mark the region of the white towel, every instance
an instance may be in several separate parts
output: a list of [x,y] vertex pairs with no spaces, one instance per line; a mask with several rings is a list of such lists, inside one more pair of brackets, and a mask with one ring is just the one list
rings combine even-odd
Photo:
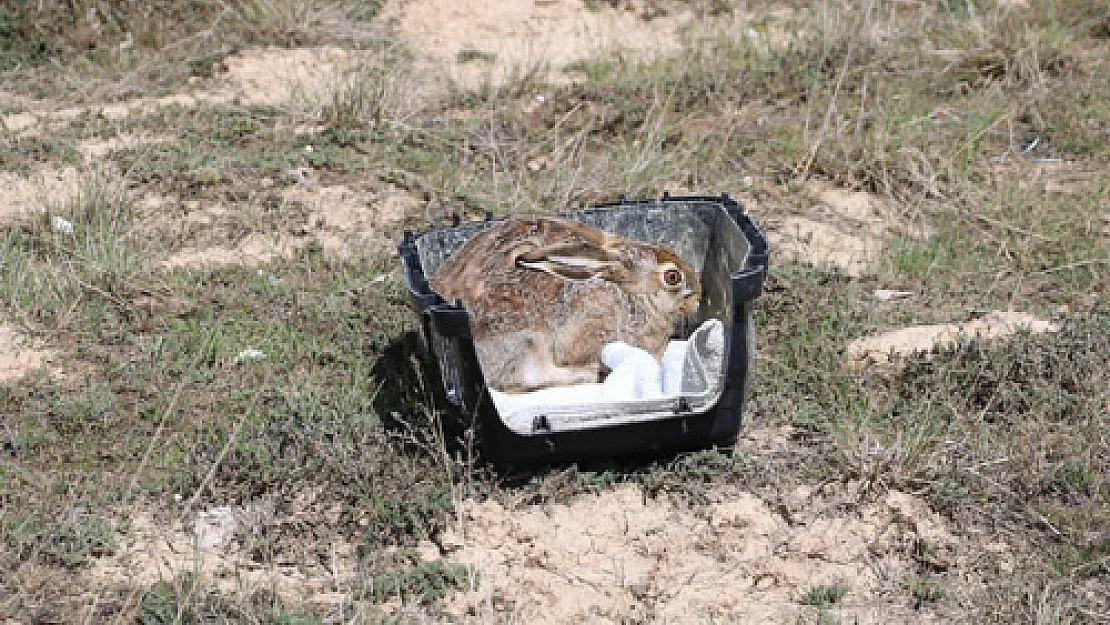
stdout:
[[622,403],[658,400],[672,400],[682,395],[705,395],[715,391],[720,382],[724,352],[724,329],[721,320],[711,319],[702,324],[686,341],[670,341],[660,363],[646,351],[621,342],[608,343],[601,351],[600,359],[611,371],[603,383],[557,387],[519,394],[508,394],[491,389],[491,394],[501,419],[513,430],[522,433],[529,432],[537,415],[564,412],[571,408],[587,414],[593,406],[605,406],[607,410]]
[[630,399],[655,399],[663,396],[663,384],[659,362],[648,352],[621,342],[613,342],[604,346],[601,352],[601,360],[611,371],[602,384],[599,401],[606,402],[626,401]]

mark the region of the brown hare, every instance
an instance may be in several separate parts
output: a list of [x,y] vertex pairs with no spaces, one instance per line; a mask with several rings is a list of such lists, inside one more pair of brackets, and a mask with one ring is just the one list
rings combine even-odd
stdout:
[[552,386],[597,382],[600,374],[600,352],[606,343],[620,340],[661,357],[678,322],[695,310],[701,295],[699,276],[668,246],[639,243],[568,219],[552,216],[513,217],[474,236],[445,263],[430,283],[447,301],[461,300],[469,312],[474,342],[487,385],[505,392],[528,391]]

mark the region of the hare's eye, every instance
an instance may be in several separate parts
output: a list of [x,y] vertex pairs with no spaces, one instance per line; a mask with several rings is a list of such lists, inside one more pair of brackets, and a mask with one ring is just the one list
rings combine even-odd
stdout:
[[682,272],[676,269],[666,269],[663,274],[663,279],[666,285],[671,286],[677,286],[681,284],[683,280]]

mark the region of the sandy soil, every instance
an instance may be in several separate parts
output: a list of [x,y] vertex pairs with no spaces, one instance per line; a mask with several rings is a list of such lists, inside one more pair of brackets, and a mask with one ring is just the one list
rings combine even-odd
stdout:
[[962,339],[976,338],[992,339],[1011,335],[1023,330],[1035,333],[1058,331],[1059,325],[1038,318],[1029,313],[994,311],[979,319],[963,323],[950,323],[909,327],[857,339],[849,344],[846,355],[850,367],[876,367],[880,369],[897,369],[906,358],[916,352],[926,352],[937,346],[949,346]]
[[929,227],[911,221],[901,214],[894,202],[871,193],[836,188],[824,183],[811,183],[805,192],[804,209],[785,209],[776,203],[748,199],[745,204],[765,229],[775,254],[820,265],[834,266],[851,275],[860,275],[879,255],[890,237],[896,235],[923,238],[930,235]]
[[[379,20],[399,38],[408,43],[418,56],[417,68],[424,73],[442,77],[466,88],[473,88],[484,83],[501,84],[517,75],[538,71],[549,81],[575,80],[574,72],[565,72],[568,65],[607,50],[617,50],[639,59],[667,56],[680,50],[684,33],[692,31],[703,33],[718,28],[739,28],[740,20],[734,15],[712,16],[704,2],[657,2],[625,1],[615,8],[613,2],[597,2],[595,9],[588,9],[582,0],[530,0],[515,2],[500,2],[496,0],[402,0],[388,4]],[[788,11],[776,9],[766,13],[776,23],[787,18]]]
[[591,10],[583,0],[525,0],[517,2],[500,2],[496,0],[401,0],[388,4],[378,20],[416,52],[422,72],[442,76],[464,87],[472,88],[487,82],[496,86],[515,76],[538,70],[550,81],[575,80],[574,72],[567,72],[567,66],[603,51],[614,51],[643,60],[679,52],[684,35],[699,36],[721,29],[745,32],[752,40],[783,44],[793,35],[786,27],[795,10],[789,7],[759,5],[751,14],[734,5],[730,11],[714,12],[712,2],[626,0],[622,2],[600,1]]
[[[868,498],[854,482],[801,485],[772,499],[734,487],[722,487],[702,506],[664,494],[649,498],[639,485],[623,485],[549,505],[519,505],[470,499],[460,502],[457,520],[436,544],[423,542],[417,550],[426,561],[442,559],[475,567],[474,587],[451,594],[444,607],[457,623],[602,623],[657,622],[678,625],[727,622],[791,624],[818,617],[818,608],[805,604],[804,595],[815,587],[839,585],[848,591],[840,601],[824,609],[844,623],[952,623],[946,606],[914,606],[904,590],[905,581],[925,571],[942,571],[948,592],[970,581],[981,566],[1012,567],[1014,554],[1004,543],[979,544],[960,537],[920,498],[898,490]],[[185,573],[197,573],[228,595],[244,597],[263,589],[275,592],[287,605],[326,610],[347,601],[358,582],[356,545],[327,531],[339,519],[339,507],[323,503],[319,492],[306,492],[274,512],[277,501],[263,501],[243,507],[220,507],[186,514],[142,505],[120,517],[128,520],[118,528],[116,553],[99,557],[82,574],[91,591],[116,587],[144,588]],[[748,430],[743,436],[750,446],[769,449],[788,444],[790,427]]]
[[176,105],[189,107],[204,103],[238,102],[245,105],[268,105],[292,100],[309,103],[318,102],[330,96],[330,90],[341,79],[375,61],[372,53],[329,47],[296,49],[257,48],[245,50],[227,58],[217,65],[217,77],[210,81],[203,81],[195,88],[156,98],[141,98],[89,107],[76,107],[53,110],[46,102],[36,103],[29,111],[9,114],[0,118],[0,126],[12,131],[32,131],[49,127],[52,122],[67,122],[86,112],[93,112],[112,120],[117,120],[165,106]]
[[[220,507],[192,514],[187,521],[168,521],[164,512],[141,506],[120,517],[128,521],[117,535],[119,547],[114,555],[97,558],[83,574],[90,591],[120,586],[147,588],[161,581],[170,581],[183,574],[196,574],[209,581],[226,596],[248,599],[256,592],[268,590],[290,605],[327,608],[340,604],[348,597],[356,572],[356,545],[337,536],[318,536],[307,530],[299,541],[283,540],[278,544],[259,545],[260,532],[280,530],[281,526],[310,527],[336,523],[339,508],[316,503],[317,493],[308,492],[289,503],[290,512],[278,519],[272,512],[273,501],[245,508]],[[265,564],[257,557],[265,552]]]
[[251,181],[237,194],[246,198],[232,203],[224,197],[207,197],[195,200],[180,200],[149,193],[140,203],[145,225],[152,235],[169,241],[168,253],[159,260],[163,267],[210,267],[233,264],[253,265],[293,255],[307,245],[318,242],[327,255],[344,258],[360,247],[393,248],[397,224],[423,210],[422,205],[405,191],[388,184],[370,181],[357,186],[321,184],[313,181],[310,171],[294,187],[276,188],[272,180]]
[[59,169],[42,166],[27,175],[23,175],[7,171],[0,171],[0,224],[8,224],[29,214],[40,212],[44,209],[64,203],[76,194],[80,177],[76,168],[68,167]]
[[94,163],[109,155],[112,151],[138,148],[144,146],[167,143],[173,140],[170,136],[154,136],[126,133],[108,138],[96,138],[79,141],[77,145],[77,150],[84,158],[87,163]]
[[450,608],[466,622],[494,622],[495,615],[508,622],[585,623],[665,622],[675,624],[726,622],[745,623],[794,623],[815,610],[801,603],[805,592],[817,585],[843,584],[850,590],[831,611],[844,623],[936,622],[940,618],[929,610],[915,611],[898,587],[905,575],[914,573],[913,546],[927,543],[947,567],[960,568],[970,553],[922,500],[903,492],[890,492],[877,502],[854,507],[839,505],[839,498],[817,493],[814,487],[799,487],[781,506],[746,491],[722,491],[701,511],[663,496],[648,500],[638,486],[626,485],[594,495],[583,495],[564,505],[510,507],[491,501],[464,501],[456,528],[442,539],[451,560],[476,565],[482,582],[476,590],[456,597]]
[[0,383],[8,383],[19,379],[32,372],[46,368],[55,360],[56,356],[54,351],[42,346],[11,327],[0,325]]
[[[615,8],[607,2],[599,2],[596,10],[588,10],[581,0],[525,0],[514,2],[495,0],[403,0],[387,4],[379,20],[411,46],[421,60],[421,71],[445,76],[463,86],[474,87],[487,80],[493,84],[502,83],[515,72],[524,73],[537,68],[554,70],[552,76],[558,78],[566,65],[606,49],[621,49],[640,58],[677,52],[680,48],[680,31],[695,21],[696,15],[687,5],[672,3],[667,12],[650,20],[641,19],[645,7]],[[475,52],[491,56],[460,63],[460,53]]]

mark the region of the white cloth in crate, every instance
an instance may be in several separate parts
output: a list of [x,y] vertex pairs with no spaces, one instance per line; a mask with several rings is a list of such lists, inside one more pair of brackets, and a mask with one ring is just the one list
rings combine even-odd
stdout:
[[517,394],[504,393],[491,389],[491,394],[499,414],[509,428],[522,433],[531,430],[538,415],[557,415],[576,408],[588,413],[594,407],[632,403],[642,405],[653,400],[671,400],[683,396],[703,396],[716,390],[721,381],[725,345],[723,323],[716,319],[709,319],[693,332],[688,340],[670,341],[660,363],[646,351],[621,342],[608,343],[601,351],[601,361],[612,371],[602,383],[564,386]]

